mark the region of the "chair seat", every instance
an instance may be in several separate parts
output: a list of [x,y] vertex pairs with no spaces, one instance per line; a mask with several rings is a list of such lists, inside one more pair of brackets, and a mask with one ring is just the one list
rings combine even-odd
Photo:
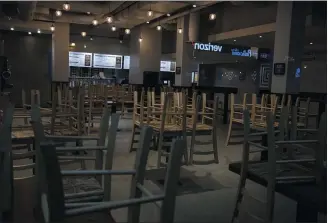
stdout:
[[232,122],[243,124],[244,123],[243,119],[238,119],[234,118],[233,117]]
[[63,179],[63,185],[65,194],[68,194],[92,191],[100,191],[103,189],[102,188],[98,181],[93,177],[66,177],[64,178]]
[[[197,123],[196,126],[196,131],[201,130],[211,130],[214,128],[210,125],[199,123]],[[187,129],[192,129],[193,127],[193,125],[192,124],[188,124],[187,127]]]

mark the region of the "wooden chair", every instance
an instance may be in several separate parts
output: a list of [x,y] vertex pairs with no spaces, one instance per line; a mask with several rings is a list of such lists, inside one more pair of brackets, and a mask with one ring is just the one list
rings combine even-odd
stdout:
[[[275,188],[277,184],[295,183],[300,181],[318,183],[322,180],[323,169],[323,152],[326,148],[326,144],[320,136],[326,134],[325,120],[323,121],[319,131],[320,134],[317,140],[308,140],[286,139],[286,125],[283,124],[279,125],[279,132],[275,131],[274,120],[274,115],[270,112],[267,113],[266,121],[267,123],[266,127],[267,131],[259,133],[250,133],[250,123],[249,113],[246,109],[244,112],[244,128],[245,136],[243,148],[241,175],[237,191],[237,195],[234,212],[231,222],[233,223],[239,217],[240,207],[246,193],[245,188],[247,175],[250,170],[265,178],[267,183],[267,193],[266,200],[261,202],[257,201],[257,206],[249,216],[253,216],[252,219],[258,219],[254,222],[273,223],[273,217],[275,197]],[[311,158],[301,158],[295,157],[292,159],[280,159],[281,156],[277,155],[277,151],[281,147],[286,145],[288,149],[292,149],[295,147],[303,147],[310,144],[315,146],[319,145],[319,147],[315,148],[315,156]],[[264,151],[268,151],[268,162],[258,161],[249,161],[249,153],[260,152]],[[268,136],[268,146],[266,147],[250,141],[250,137],[256,135],[263,135],[263,134]],[[313,171],[306,171],[302,165],[304,163],[310,163],[312,162],[316,163],[315,164]],[[281,121],[288,122],[289,118],[287,109],[281,116]],[[250,145],[251,145],[257,148],[254,150],[250,150]],[[279,134],[278,138],[274,135]],[[314,130],[306,130],[310,132]]]
[[[162,200],[160,222],[165,223],[174,221],[174,214],[175,200],[180,171],[179,171],[182,154],[182,150],[178,147],[185,147],[183,141],[176,140],[172,146],[172,151],[166,177],[164,193],[162,194],[154,195],[143,186],[144,177],[152,134],[152,129],[149,127],[143,127],[141,135],[140,146],[137,152],[135,170],[104,170],[82,171],[60,171],[55,149],[52,145],[41,145],[42,160],[44,161],[44,175],[40,184],[41,192],[42,210],[44,222],[62,221],[67,217],[81,215],[103,211],[108,211],[120,208],[128,207],[128,223],[138,223],[140,214],[140,205],[146,203],[157,203]],[[81,203],[66,203],[62,183],[62,177],[69,175],[122,175],[132,175],[132,178],[130,199],[119,201],[91,202]]]
[[[251,105],[247,104],[247,94],[246,92],[243,96],[242,104],[236,104],[235,101],[235,94],[231,94],[230,103],[231,104],[230,111],[230,116],[229,127],[225,145],[228,146],[230,143],[231,137],[234,137],[234,135],[232,135],[233,128],[233,124],[243,124],[243,110],[248,108]],[[253,105],[253,104],[254,103],[250,104]]]

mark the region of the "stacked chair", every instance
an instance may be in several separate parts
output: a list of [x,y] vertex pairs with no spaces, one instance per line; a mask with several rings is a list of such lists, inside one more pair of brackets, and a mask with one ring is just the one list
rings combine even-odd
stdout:
[[[285,184],[301,182],[313,183],[318,185],[322,183],[324,171],[324,152],[326,149],[326,113],[322,114],[321,122],[319,129],[307,129],[298,127],[297,112],[297,108],[293,106],[291,117],[287,107],[285,107],[280,114],[279,127],[275,126],[275,118],[272,112],[266,113],[266,126],[264,131],[261,132],[251,133],[252,123],[250,118],[251,114],[248,110],[244,110],[244,131],[245,137],[244,139],[240,181],[238,186],[235,207],[231,223],[237,222],[273,223],[275,196],[275,189],[281,184]],[[246,179],[249,172],[256,173],[263,176],[267,183],[266,194],[266,200],[262,201],[251,196],[245,188],[246,184]],[[264,162],[262,161],[249,161],[250,154],[255,153],[262,152],[268,151],[268,160]],[[259,145],[251,140],[251,136],[257,136],[259,135],[267,135],[268,142],[268,146]],[[305,149],[313,149],[313,155],[305,157],[301,157],[293,152],[294,148]],[[316,139],[302,139],[302,132],[316,132]],[[288,157],[284,159],[279,153],[282,147],[292,151]],[[250,146],[257,148],[251,151]],[[311,168],[305,168],[309,166],[310,164]]]

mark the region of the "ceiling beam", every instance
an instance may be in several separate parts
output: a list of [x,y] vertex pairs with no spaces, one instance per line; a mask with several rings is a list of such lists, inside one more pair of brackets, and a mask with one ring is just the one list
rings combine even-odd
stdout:
[[[69,11],[76,12],[83,12],[85,13],[89,12],[95,15],[108,13],[110,8],[112,9],[111,5],[117,4],[116,2],[112,2],[105,4],[101,4],[94,2],[80,2],[72,1],[70,2],[71,10]],[[38,7],[45,7],[57,10],[62,10],[63,8],[63,4],[64,2],[41,1],[40,0],[37,4]]]

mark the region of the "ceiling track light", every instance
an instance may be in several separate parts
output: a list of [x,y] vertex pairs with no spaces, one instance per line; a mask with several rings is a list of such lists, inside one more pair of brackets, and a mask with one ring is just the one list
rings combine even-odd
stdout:
[[52,24],[50,28],[50,29],[52,32],[55,31],[55,26]]
[[161,31],[162,28],[161,25],[157,25],[156,29],[159,31]]
[[93,25],[96,26],[98,25],[98,20],[94,19],[92,22]]
[[113,21],[113,17],[112,16],[108,16],[106,19],[107,23],[112,23]]
[[67,2],[63,4],[63,8],[65,11],[69,11],[70,9],[70,4]]
[[215,13],[211,13],[209,16],[209,20],[215,20],[216,18],[216,14]]
[[112,31],[116,31],[116,27],[114,26],[112,26],[111,29]]
[[84,38],[86,36],[86,32],[81,32],[81,34]]
[[62,12],[60,10],[56,10],[55,14],[57,15],[55,16],[59,16],[58,17],[62,15]]

